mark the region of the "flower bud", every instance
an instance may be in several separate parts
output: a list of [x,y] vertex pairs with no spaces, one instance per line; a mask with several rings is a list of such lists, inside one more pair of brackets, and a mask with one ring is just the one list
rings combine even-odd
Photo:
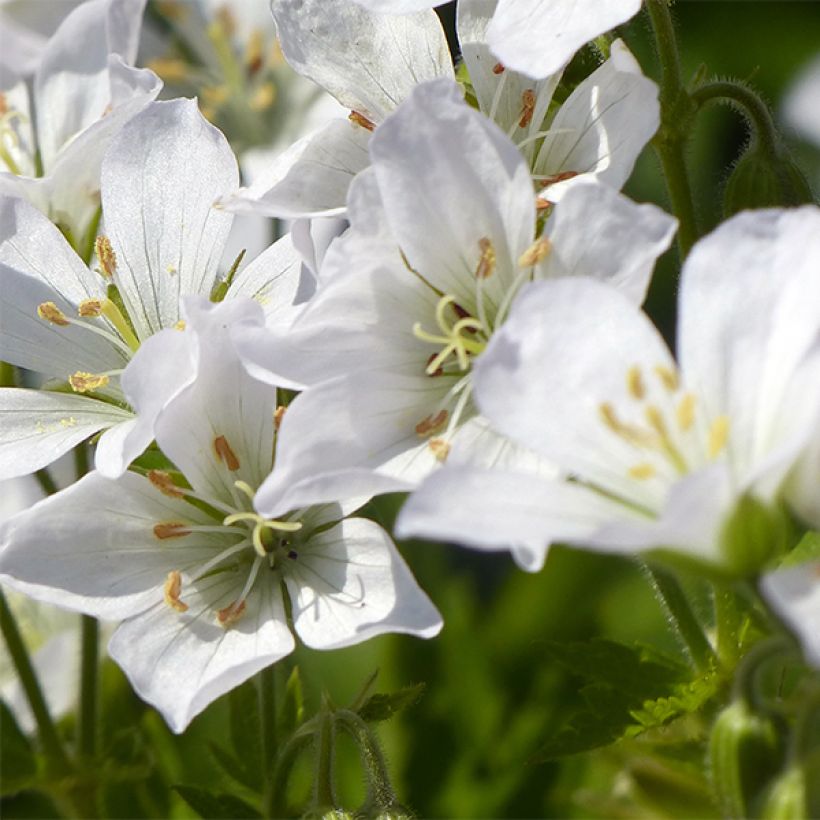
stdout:
[[798,820],[809,816],[806,798],[806,777],[802,766],[792,766],[778,776],[767,792],[760,813],[761,820]]

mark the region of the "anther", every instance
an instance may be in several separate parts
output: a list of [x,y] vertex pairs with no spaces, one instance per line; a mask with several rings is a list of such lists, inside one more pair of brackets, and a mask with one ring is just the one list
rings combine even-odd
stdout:
[[234,472],[240,468],[240,462],[224,436],[217,436],[213,442],[213,447],[218,459],[225,464],[229,471]]
[[188,610],[189,606],[180,600],[181,586],[181,573],[175,570],[168,573],[164,586],[164,599],[166,604],[178,612],[184,612]]
[[80,317],[87,318],[99,317],[102,313],[103,307],[103,302],[98,299],[88,299],[81,302],[78,307],[78,314]]
[[258,29],[254,29],[251,33],[246,44],[245,55],[245,63],[248,74],[252,76],[258,72],[264,65],[264,58],[263,54],[264,48],[264,40],[262,32]]
[[670,368],[658,364],[654,369],[658,377],[665,388],[671,392],[673,392],[679,388],[679,380],[677,372]]
[[428,443],[428,445],[435,457],[440,462],[444,462],[447,458],[450,452],[451,448],[448,442],[441,438],[433,438]]
[[497,62],[492,68],[492,73],[496,75],[502,74],[505,70],[505,66],[501,62]]
[[531,89],[526,89],[522,94],[522,113],[518,124],[520,128],[524,128],[528,126],[532,119],[536,102],[536,97],[534,91]]
[[261,85],[255,90],[248,101],[248,105],[251,110],[258,112],[267,110],[273,105],[276,99],[276,89],[273,83],[268,82]]
[[186,327],[186,323],[184,319],[180,319],[173,325],[173,329],[180,331],[184,331]]
[[179,498],[183,498],[186,494],[174,483],[170,474],[165,471],[156,469],[148,470],[147,477],[152,485],[165,495],[170,497]]
[[637,400],[642,400],[645,396],[645,389],[641,372],[639,367],[636,364],[628,369],[626,378],[628,391],[633,398]]
[[415,426],[415,431],[418,436],[423,438],[434,435],[445,428],[449,414],[446,409],[442,409],[435,416],[429,415]]
[[70,322],[65,315],[57,306],[54,302],[49,301],[40,304],[37,308],[37,313],[40,318],[48,321],[53,324],[60,326],[68,326]]
[[192,532],[184,522],[161,522],[153,526],[153,532],[156,538],[163,540],[174,538],[183,537],[188,535]]
[[376,127],[374,123],[362,114],[354,110],[350,112],[348,119],[355,124],[360,126],[369,131],[374,131]]
[[579,175],[579,172],[573,171],[564,171],[552,175],[541,177],[537,180],[543,188],[544,187],[573,178]]
[[95,241],[95,251],[100,264],[99,272],[107,279],[112,279],[117,267],[117,260],[116,255],[107,236],[99,235]]
[[542,237],[537,240],[519,257],[518,262],[519,267],[524,268],[531,267],[544,259],[550,252],[552,248],[552,244],[546,237]]
[[694,421],[696,399],[695,395],[691,393],[687,393],[683,397],[678,405],[676,412],[678,425],[681,430],[685,432],[692,428]]
[[708,440],[708,452],[710,460],[716,458],[725,447],[728,441],[729,427],[729,417],[722,415],[716,418],[710,426]]
[[227,628],[231,626],[239,620],[245,612],[246,606],[245,600],[241,600],[217,611],[217,621],[221,627]]
[[[482,237],[478,242],[481,254],[475,273],[476,279],[485,279],[490,277],[494,272],[496,265],[496,254],[490,238]],[[454,309],[458,308],[455,302],[452,302]],[[459,318],[465,318],[467,314],[465,310],[465,315]]]
[[280,429],[283,419],[287,409],[285,405],[280,405],[275,408],[274,414],[274,425],[276,432]]
[[628,472],[630,477],[639,480],[646,480],[656,476],[656,470],[654,466],[647,462],[642,462],[631,467]]
[[109,382],[109,376],[106,374],[97,374],[81,371],[77,371],[69,377],[68,381],[71,387],[75,392],[82,393],[90,392],[106,386]]

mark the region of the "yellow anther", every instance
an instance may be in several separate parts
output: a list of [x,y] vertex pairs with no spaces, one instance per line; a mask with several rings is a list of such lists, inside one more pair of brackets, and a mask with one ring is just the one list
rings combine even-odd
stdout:
[[496,265],[496,254],[490,238],[482,237],[478,242],[481,253],[478,265],[475,272],[476,279],[485,279],[490,277],[494,272]]
[[236,31],[236,20],[232,9],[226,4],[218,7],[215,16],[217,22],[228,37],[232,37]]
[[184,522],[161,522],[153,526],[153,533],[155,537],[161,540],[182,537],[189,535],[192,532]]
[[261,85],[253,92],[248,102],[248,106],[252,111],[259,112],[269,109],[276,102],[276,88],[272,83],[268,82]]
[[435,457],[440,462],[444,462],[449,455],[451,448],[448,442],[441,438],[433,438],[428,443],[428,445]]
[[175,276],[178,272],[178,268],[173,264],[168,264],[166,267],[166,272],[171,276]]
[[240,462],[224,436],[217,436],[213,442],[213,447],[218,459],[225,464],[228,469],[233,472],[240,468]]
[[687,393],[683,397],[678,405],[676,413],[677,417],[677,422],[680,429],[685,432],[692,428],[695,416],[696,399],[695,395],[691,393]]
[[678,471],[682,474],[687,472],[687,466],[683,457],[671,438],[667,427],[666,422],[660,409],[653,405],[649,405],[646,409],[645,413],[647,421],[658,437],[657,443],[665,454],[670,460]]
[[235,602],[224,608],[217,611],[217,621],[220,626],[227,628],[231,626],[239,620],[243,615],[246,609],[246,603],[244,600]]
[[646,480],[655,476],[657,471],[653,465],[647,462],[642,462],[631,467],[628,472],[629,477],[639,480]]
[[59,422],[60,426],[67,429],[74,427],[78,424],[77,419],[73,417],[64,418],[60,419]]
[[180,319],[173,325],[173,329],[179,331],[184,331],[186,327],[186,323],[184,319]]
[[112,279],[117,267],[117,258],[109,239],[103,235],[99,235],[95,241],[95,251],[100,264],[98,271],[107,279]]
[[0,91],[0,117],[8,113],[9,109],[6,94]]
[[251,75],[255,74],[264,66],[264,36],[260,29],[256,28],[251,31],[246,44],[245,53],[245,63],[247,71]]
[[642,400],[645,396],[645,388],[640,368],[636,364],[628,369],[626,377],[627,387],[631,396],[637,400]]
[[207,86],[202,88],[201,92],[204,103],[209,107],[220,108],[230,97],[230,88],[225,84]]
[[434,416],[428,416],[415,426],[415,431],[418,436],[423,438],[434,435],[445,428],[449,415],[447,410],[443,409]]
[[618,419],[612,404],[604,402],[599,407],[599,413],[602,420],[613,432],[620,433],[621,427],[621,423]]
[[678,373],[673,369],[660,365],[659,365],[654,368],[656,374],[665,388],[671,392],[673,392],[679,388],[679,380]]
[[188,610],[189,606],[180,600],[181,586],[181,572],[174,570],[168,573],[164,586],[164,599],[166,604],[178,612],[184,612]]
[[668,438],[668,432],[664,418],[660,409],[654,405],[649,405],[645,411],[645,417],[651,428],[656,431],[660,437],[664,439]]
[[78,315],[81,317],[98,317],[102,314],[103,304],[102,300],[96,299],[88,299],[81,302],[78,307]]
[[39,304],[37,310],[38,316],[42,319],[46,320],[53,324],[60,326],[68,326],[70,322],[65,315],[57,306],[54,302],[49,301]]
[[536,96],[534,90],[530,89],[527,89],[522,92],[522,113],[518,124],[520,128],[524,128],[529,125],[533,117],[536,101]]
[[370,131],[374,131],[376,127],[374,123],[362,114],[354,110],[350,112],[348,119],[355,124],[360,126]]
[[173,58],[155,58],[147,61],[146,66],[157,74],[163,80],[168,83],[180,82],[186,80],[190,74],[189,65],[182,60]]
[[540,237],[519,257],[518,262],[519,267],[524,268],[531,267],[546,258],[552,249],[552,243],[545,237]]
[[283,419],[287,409],[285,405],[281,405],[276,407],[274,414],[274,424],[275,430],[279,431]]
[[710,459],[716,458],[727,444],[730,426],[729,417],[722,415],[716,418],[712,423],[709,430],[708,443],[708,454]]
[[93,391],[106,386],[109,382],[109,376],[105,374],[95,374],[81,371],[77,371],[69,377],[68,381],[71,387],[75,392],[82,393]]
[[152,485],[165,495],[176,498],[182,498],[186,494],[174,483],[170,474],[163,470],[153,469],[148,471],[147,476]]

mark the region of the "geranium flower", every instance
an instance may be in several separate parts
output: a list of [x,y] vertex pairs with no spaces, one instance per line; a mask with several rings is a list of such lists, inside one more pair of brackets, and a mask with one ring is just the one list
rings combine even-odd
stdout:
[[532,568],[542,564],[547,545],[559,541],[610,551],[670,550],[738,574],[758,572],[779,548],[783,503],[815,525],[820,521],[820,500],[817,494],[818,468],[794,470],[816,436],[820,401],[820,278],[820,209],[749,211],[727,222],[697,244],[683,266],[676,363],[649,319],[614,289],[582,277],[528,285],[474,367],[476,404],[495,428],[554,463],[563,477],[546,480],[525,470],[445,470],[432,477],[411,498],[401,515],[398,531],[452,539],[487,550],[518,544]]
[[[111,639],[108,652],[124,669],[137,693],[160,710],[173,730],[179,732],[214,699],[294,649],[285,608],[285,587],[295,632],[310,648],[331,649],[354,644],[388,631],[430,637],[440,630],[442,621],[383,530],[370,520],[344,517],[367,500],[293,508],[269,518],[254,510],[254,493],[274,463],[277,388],[254,380],[242,369],[230,339],[231,327],[241,323],[262,326],[262,307],[245,298],[214,305],[199,297],[186,299],[185,331],[164,330],[160,335],[179,337],[175,352],[190,372],[182,390],[165,406],[156,423],[157,443],[181,473],[156,470],[109,480],[95,472],[1,526],[0,570],[9,584],[30,596],[102,618],[123,620]],[[166,352],[159,343],[145,346],[137,355],[150,383],[168,378],[157,366]]]

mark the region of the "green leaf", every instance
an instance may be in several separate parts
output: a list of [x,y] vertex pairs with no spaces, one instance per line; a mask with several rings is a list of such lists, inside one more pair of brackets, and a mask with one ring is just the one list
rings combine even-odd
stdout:
[[814,560],[820,559],[820,532],[812,531],[808,531],[802,538],[796,546],[786,555],[781,563],[780,567],[788,567],[797,565]]
[[255,681],[252,679],[233,689],[229,694],[230,730],[232,749],[235,757],[244,762],[247,776],[251,778],[255,789],[261,790],[264,767],[260,731],[261,719],[258,688]]
[[295,666],[289,676],[285,688],[283,702],[280,708],[279,723],[281,734],[285,737],[289,736],[304,720],[304,705],[303,690],[299,668]]
[[194,786],[178,785],[171,787],[180,795],[199,816],[208,820],[238,820],[242,818],[258,818],[262,815],[253,807],[239,798],[229,794],[216,794]]
[[367,722],[376,722],[386,720],[390,718],[399,711],[414,704],[420,699],[425,688],[424,682],[412,686],[404,687],[396,692],[387,694],[379,693],[371,695],[357,711],[360,717]]
[[242,785],[254,791],[258,791],[259,787],[260,779],[256,772],[249,771],[245,762],[213,742],[209,742],[209,749],[218,765],[232,778]]
[[2,759],[2,778],[0,778],[0,795],[4,796],[12,794],[22,790],[32,783],[37,773],[37,763],[30,744],[27,738],[20,729],[11,711],[5,703],[0,700],[0,759]]
[[693,681],[676,685],[670,695],[644,701],[640,709],[631,710],[630,714],[640,725],[628,728],[627,735],[633,736],[651,728],[662,726],[683,715],[697,712],[718,693],[723,682],[721,676],[715,671],[710,671]]

